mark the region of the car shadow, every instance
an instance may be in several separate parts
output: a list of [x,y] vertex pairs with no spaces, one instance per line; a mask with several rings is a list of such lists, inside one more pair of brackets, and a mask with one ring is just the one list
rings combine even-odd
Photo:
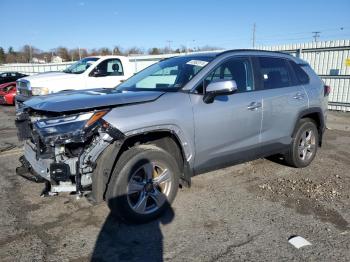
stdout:
[[163,261],[163,237],[160,226],[162,224],[168,224],[174,219],[174,212],[170,205],[169,206],[162,216],[155,220],[145,224],[138,224],[136,225],[123,223],[118,220],[110,213],[107,218],[97,238],[93,252],[91,257],[91,261],[105,262],[114,261]]
[[270,157],[265,157],[265,159],[266,159],[277,164],[289,167],[291,167],[286,161],[284,156],[281,154],[275,154],[277,155],[268,156]]

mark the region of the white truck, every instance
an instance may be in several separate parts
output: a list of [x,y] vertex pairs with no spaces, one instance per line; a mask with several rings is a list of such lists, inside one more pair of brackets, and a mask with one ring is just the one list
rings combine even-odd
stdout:
[[135,70],[128,57],[120,56],[92,56],[81,59],[61,72],[50,72],[38,74],[22,78],[17,81],[17,89],[16,102],[17,106],[33,96],[44,95],[69,90],[76,90],[98,88],[113,88],[134,74]]

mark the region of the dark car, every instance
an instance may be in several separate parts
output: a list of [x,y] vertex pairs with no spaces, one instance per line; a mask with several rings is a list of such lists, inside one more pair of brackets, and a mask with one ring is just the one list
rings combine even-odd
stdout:
[[4,72],[0,74],[0,84],[11,82],[14,82],[19,79],[23,77],[26,77],[27,75],[17,72]]

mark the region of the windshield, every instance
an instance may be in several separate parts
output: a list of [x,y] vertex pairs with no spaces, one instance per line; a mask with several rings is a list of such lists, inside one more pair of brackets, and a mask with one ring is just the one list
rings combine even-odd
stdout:
[[118,86],[117,85],[117,90],[122,91],[143,91],[147,90],[154,91],[175,91],[183,87],[187,83],[202,69],[213,59],[213,57],[203,56],[193,56],[191,57],[187,56],[185,57],[176,57],[164,60],[157,63],[140,72]]
[[66,73],[80,74],[86,71],[91,65],[93,63],[99,59],[100,58],[93,57],[95,58],[85,58],[78,61],[70,66],[64,70],[62,71]]

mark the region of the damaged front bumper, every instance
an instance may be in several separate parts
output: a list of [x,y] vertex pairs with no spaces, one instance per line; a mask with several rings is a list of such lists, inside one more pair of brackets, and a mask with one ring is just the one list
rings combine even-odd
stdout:
[[75,192],[80,193],[91,188],[93,172],[96,166],[96,161],[104,150],[115,141],[124,139],[124,135],[117,129],[101,118],[109,111],[98,111],[60,116],[51,116],[40,114],[27,110],[17,113],[16,125],[18,129],[18,138],[24,141],[24,155],[22,158],[22,166],[19,170],[20,175],[24,176],[24,171],[28,170],[32,175],[30,180],[37,182],[42,179],[50,184],[51,193],[77,191]]
[[38,183],[42,183],[46,181],[43,177],[37,174],[32,168],[30,164],[23,155],[19,159],[20,163],[22,164],[21,166],[16,168],[16,174],[30,181]]

